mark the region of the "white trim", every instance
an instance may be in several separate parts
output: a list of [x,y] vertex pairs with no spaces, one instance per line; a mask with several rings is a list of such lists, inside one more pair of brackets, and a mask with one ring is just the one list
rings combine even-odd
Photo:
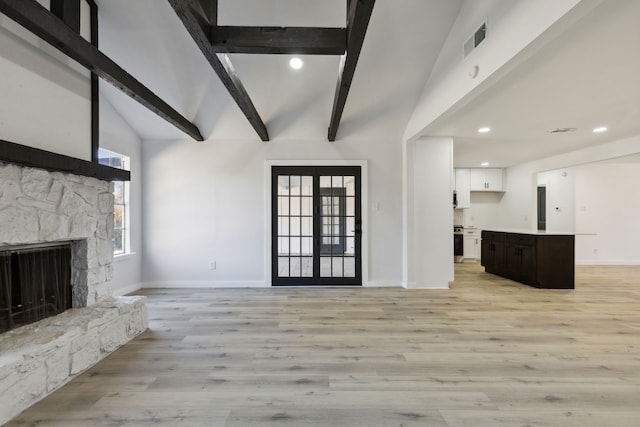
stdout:
[[127,261],[127,260],[135,258],[137,254],[136,252],[127,252],[129,253],[117,254],[119,255],[114,255],[113,260],[115,262],[120,262]]
[[113,287],[112,285],[112,289],[114,296],[123,296],[133,292],[135,292],[141,289],[143,284],[139,283],[134,283],[136,284],[129,285],[122,287]]
[[576,260],[576,264],[577,266],[581,265],[586,266],[600,266],[598,265],[607,266],[636,266],[640,265],[640,260]]
[[182,289],[189,288],[263,288],[269,286],[263,281],[159,281],[157,282],[147,282],[141,284],[141,289],[158,288],[178,288]]
[[402,287],[406,289],[410,289],[415,288],[415,282],[409,282],[403,281],[402,283]]
[[402,282],[396,281],[385,280],[381,280],[379,281],[370,281],[366,283],[362,286],[372,288],[402,288],[403,286]]
[[362,281],[363,285],[368,283],[368,211],[369,207],[368,200],[368,164],[366,160],[265,160],[265,201],[264,232],[265,265],[264,269],[265,275],[265,282],[267,287],[272,286],[271,279],[271,198],[271,172],[272,166],[307,166],[311,167],[315,166],[319,167],[324,166],[361,166],[361,209],[362,231],[361,251],[362,265]]
[[440,283],[429,283],[421,285],[415,286],[414,286],[408,289],[417,290],[446,290],[450,289],[450,286],[448,282],[444,285]]

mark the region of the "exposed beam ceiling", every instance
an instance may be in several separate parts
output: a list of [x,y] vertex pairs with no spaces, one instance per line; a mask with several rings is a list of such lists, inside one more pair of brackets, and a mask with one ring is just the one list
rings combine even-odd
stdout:
[[337,133],[358,61],[375,2],[375,0],[348,0],[347,31],[347,50],[341,61],[339,75],[328,134],[329,141],[335,141]]
[[[268,141],[269,137],[266,127],[235,71],[227,55],[218,56],[216,51],[211,44],[209,36],[211,25],[208,21],[208,16],[204,16],[195,9],[192,2],[180,0],[169,0],[170,4],[197,45],[228,91],[263,141]],[[206,15],[212,5],[204,0],[199,0],[196,7]],[[201,8],[204,2],[205,8]]]
[[320,55],[343,55],[346,49],[346,30],[342,28],[279,27],[245,27],[213,26],[211,30],[211,39],[213,48],[216,52],[225,53],[275,54]]
[[88,69],[92,72],[119,89],[159,116],[163,118],[198,141],[204,140],[197,127],[156,95],[149,89],[92,45],[35,0],[0,0],[0,11],[27,29]]
[[217,0],[169,0],[169,2],[200,49],[225,86],[263,141],[269,140],[266,128],[232,66],[226,53],[262,54],[342,55],[328,135],[330,142],[335,140],[373,9],[376,0],[347,0],[347,28],[217,26]]

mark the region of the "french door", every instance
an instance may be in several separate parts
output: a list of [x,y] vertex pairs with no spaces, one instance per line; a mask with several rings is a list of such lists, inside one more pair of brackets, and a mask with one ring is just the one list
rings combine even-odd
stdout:
[[362,285],[361,234],[361,166],[335,166],[313,167],[272,166],[272,282],[273,286],[292,285]]

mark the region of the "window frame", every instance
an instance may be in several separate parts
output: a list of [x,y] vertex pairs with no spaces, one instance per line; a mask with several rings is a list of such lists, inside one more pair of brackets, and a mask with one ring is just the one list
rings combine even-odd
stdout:
[[[114,199],[114,208],[113,253],[114,257],[121,257],[131,254],[130,235],[130,183],[127,181],[113,181]],[[126,170],[130,170],[130,157],[112,150],[101,148],[99,150],[98,163],[115,168]],[[116,233],[120,233],[121,237],[121,245],[116,248]],[[117,225],[116,216],[119,209],[122,217],[120,222],[120,226]],[[121,198],[116,192],[119,186],[122,190]]]

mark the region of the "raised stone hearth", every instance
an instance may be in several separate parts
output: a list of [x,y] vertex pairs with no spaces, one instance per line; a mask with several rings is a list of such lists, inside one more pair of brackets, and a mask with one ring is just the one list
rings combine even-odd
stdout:
[[72,304],[74,308],[63,313],[0,335],[0,403],[0,425],[62,385],[146,329],[148,322],[144,297],[113,297],[110,285],[112,273],[113,197],[111,183],[91,178],[0,163],[0,248],[49,242],[72,242],[71,274]]

